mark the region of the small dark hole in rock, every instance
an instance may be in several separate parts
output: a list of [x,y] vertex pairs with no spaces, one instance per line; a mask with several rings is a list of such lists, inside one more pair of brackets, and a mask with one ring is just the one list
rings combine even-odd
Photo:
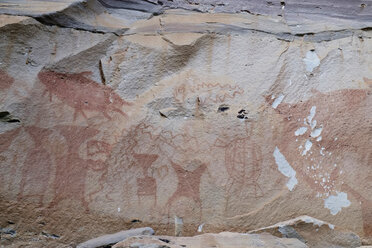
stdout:
[[20,120],[16,119],[12,119],[7,121],[9,123],[20,123]]
[[7,111],[2,111],[4,112],[0,112],[0,118],[3,118],[9,115],[10,113]]
[[280,2],[281,6],[285,6],[286,5],[284,1],[282,1]]
[[221,105],[220,107],[219,105],[218,112],[223,112],[229,110],[229,107],[227,106]]
[[165,243],[169,243],[170,241],[166,239],[159,238],[159,240],[165,242]]
[[245,112],[245,111],[246,110],[242,109],[237,113],[240,114],[241,114]]
[[132,223],[141,223],[141,221],[137,219],[135,219],[130,222]]

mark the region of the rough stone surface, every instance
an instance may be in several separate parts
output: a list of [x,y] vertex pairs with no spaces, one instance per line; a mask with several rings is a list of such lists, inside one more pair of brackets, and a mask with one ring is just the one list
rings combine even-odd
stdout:
[[112,0],[88,1],[59,0],[51,1],[7,0],[0,3],[0,229],[13,230],[17,235],[1,234],[0,245],[10,245],[17,241],[40,247],[46,239],[50,245],[72,246],[94,237],[138,227],[151,226],[160,235],[174,233],[174,215],[183,218],[183,235],[194,235],[202,224],[204,232],[236,231],[244,232],[261,228],[302,215],[309,215],[359,235],[364,245],[372,244],[372,106],[372,1],[307,1],[300,4],[295,1],[232,1],[228,4],[216,1],[116,1]]
[[140,228],[129,230],[122,231],[117,233],[111,234],[106,235],[86,241],[78,245],[77,244],[77,248],[94,248],[111,245],[115,244],[133,236],[148,235],[153,235],[155,231],[151,228],[146,227],[148,228]]
[[176,237],[162,236],[158,237],[154,236],[150,237],[132,237],[113,246],[113,248],[180,248],[184,247],[191,248],[200,248],[198,247],[209,248],[215,247],[224,248],[300,248],[309,247],[297,239],[291,238],[278,238],[268,234],[244,234],[238,233],[224,232],[217,234],[205,234],[192,237]]
[[358,247],[361,245],[361,241],[359,237],[355,234],[349,231],[340,229],[329,223],[324,222],[320,220],[307,216],[301,216],[294,219],[278,223],[274,225],[249,232],[250,233],[269,233],[275,236],[289,238],[296,238],[306,244],[310,247],[316,248],[329,247],[346,247],[350,248],[354,247]]

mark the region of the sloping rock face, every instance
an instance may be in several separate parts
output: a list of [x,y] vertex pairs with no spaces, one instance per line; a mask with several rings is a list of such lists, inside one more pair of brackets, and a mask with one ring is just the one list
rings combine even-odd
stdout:
[[194,234],[201,223],[205,232],[228,230],[250,231],[302,215],[309,215],[347,229],[361,236],[365,243],[370,243],[372,234],[372,145],[372,31],[372,2],[328,1],[310,1],[301,5],[294,1],[235,1],[229,4],[218,1],[116,1],[112,0],[56,1],[17,0],[0,2],[0,65],[0,227],[15,230],[17,234],[2,240],[7,244],[16,238],[32,233],[64,243],[80,242],[96,236],[129,228],[149,225],[161,234],[173,233],[173,216],[183,218],[185,236]]
[[339,247],[337,248],[346,247],[350,248],[353,247],[361,247],[361,241],[359,237],[355,234],[349,231],[341,229],[329,223],[324,222],[320,220],[307,216],[301,216],[299,217],[270,226],[251,231],[248,233],[269,233],[278,237],[295,238],[301,241],[306,244],[310,247],[316,248],[329,247]]
[[149,237],[141,236],[128,238],[128,239],[113,246],[113,248],[183,248],[181,247],[197,248],[201,247],[208,248],[216,247],[225,248],[256,248],[260,247],[265,248],[305,248],[309,247],[297,239],[287,238],[278,238],[268,234],[245,234],[226,232],[216,234],[205,234],[192,237],[171,237],[167,236],[153,237]]

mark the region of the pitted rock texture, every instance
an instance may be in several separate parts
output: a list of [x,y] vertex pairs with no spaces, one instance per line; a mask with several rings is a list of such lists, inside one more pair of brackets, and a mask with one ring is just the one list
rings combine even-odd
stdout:
[[21,237],[47,239],[57,244],[76,244],[97,236],[135,227],[150,226],[159,234],[174,234],[173,216],[183,218],[183,235],[194,235],[201,223],[205,232],[254,230],[302,215],[308,215],[358,234],[364,244],[370,244],[372,235],[371,155],[372,125],[372,33],[371,2],[355,3],[340,1],[321,4],[314,0],[301,5],[290,1],[237,4],[241,1],[225,4],[215,1],[73,1],[16,1],[0,2],[0,47],[0,228],[12,228],[18,235],[9,235],[0,242],[7,245]]

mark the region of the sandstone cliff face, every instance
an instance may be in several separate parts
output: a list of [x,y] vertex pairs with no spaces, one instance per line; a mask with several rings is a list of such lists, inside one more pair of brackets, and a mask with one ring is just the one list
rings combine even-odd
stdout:
[[130,227],[150,224],[159,234],[170,234],[174,215],[183,218],[185,234],[194,234],[201,223],[206,232],[225,230],[247,231],[264,227],[301,215],[309,215],[355,232],[368,242],[372,235],[372,40],[372,2],[331,1],[327,3],[315,1],[299,4],[294,1],[238,1],[226,4],[221,1],[141,1],[87,0],[32,1],[19,0],[0,2],[0,68],[0,219],[2,227],[9,226],[26,235],[30,231],[60,236],[64,242],[81,241],[89,237]]

